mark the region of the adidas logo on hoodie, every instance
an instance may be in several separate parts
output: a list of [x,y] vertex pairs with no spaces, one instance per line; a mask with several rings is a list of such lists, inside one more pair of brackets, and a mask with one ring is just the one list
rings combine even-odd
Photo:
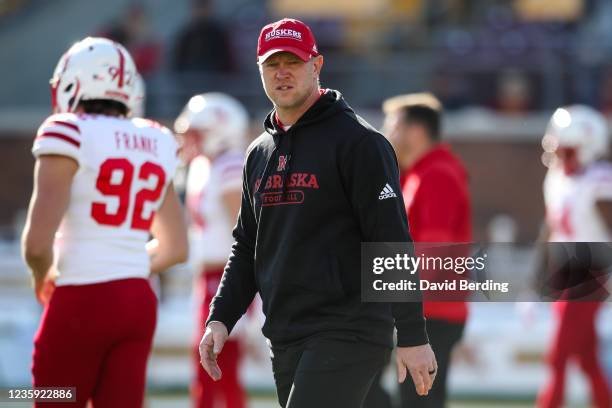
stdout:
[[397,197],[397,196],[389,184],[387,183],[382,190],[379,195],[379,200],[383,200],[389,198]]

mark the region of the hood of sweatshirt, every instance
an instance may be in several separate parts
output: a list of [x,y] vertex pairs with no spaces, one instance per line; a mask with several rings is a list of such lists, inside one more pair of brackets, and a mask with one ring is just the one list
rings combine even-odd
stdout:
[[275,155],[281,144],[285,144],[285,149],[287,160],[285,168],[283,172],[283,185],[282,190],[285,192],[286,178],[289,173],[291,168],[292,143],[292,133],[301,127],[310,125],[314,123],[322,121],[335,114],[341,111],[346,111],[355,114],[345,101],[339,91],[328,89],[324,89],[316,102],[286,131],[283,128],[276,119],[277,115],[276,108],[269,112],[264,121],[264,130],[273,137],[274,145],[274,150],[266,163],[261,179],[266,181],[272,169],[271,163],[276,159]]
[[264,122],[264,128],[267,133],[273,136],[275,145],[280,144],[280,138],[285,134],[290,133],[291,129],[314,123],[323,120],[337,112],[344,110],[352,112],[352,110],[344,100],[341,93],[335,90],[325,89],[319,98],[291,127],[287,133],[276,120],[276,110],[274,109],[268,113]]

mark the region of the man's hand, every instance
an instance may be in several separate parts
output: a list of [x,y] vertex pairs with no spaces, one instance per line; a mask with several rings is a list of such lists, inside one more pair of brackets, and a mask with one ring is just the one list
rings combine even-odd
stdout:
[[228,332],[226,327],[223,323],[216,321],[211,321],[207,326],[204,334],[199,346],[200,361],[204,369],[213,380],[217,381],[221,378],[222,373],[216,361],[217,357],[221,352],[225,342],[228,337]]
[[437,364],[434,353],[429,344],[412,347],[398,347],[396,351],[396,361],[398,373],[398,380],[401,384],[405,381],[408,371],[414,382],[417,394],[422,396],[427,395],[433,384],[437,370]]
[[42,279],[37,279],[33,278],[33,285],[36,298],[41,305],[44,306],[48,304],[55,289],[55,283],[54,279],[47,276]]

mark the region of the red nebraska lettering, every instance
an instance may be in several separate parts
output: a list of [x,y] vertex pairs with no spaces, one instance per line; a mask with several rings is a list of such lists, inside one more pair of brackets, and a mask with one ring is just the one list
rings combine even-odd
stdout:
[[306,181],[305,181],[308,174],[304,173],[299,173],[298,175],[297,182],[297,186],[300,187],[305,187],[306,185]]
[[292,173],[289,179],[288,187],[298,187],[311,188],[318,189],[319,187],[317,179],[315,174],[303,173]]
[[319,187],[316,176],[314,174],[310,174],[310,179],[306,187],[310,188],[319,189]]
[[278,188],[282,188],[282,179],[280,175],[274,175],[272,176],[273,180],[273,183],[272,188],[276,189]]

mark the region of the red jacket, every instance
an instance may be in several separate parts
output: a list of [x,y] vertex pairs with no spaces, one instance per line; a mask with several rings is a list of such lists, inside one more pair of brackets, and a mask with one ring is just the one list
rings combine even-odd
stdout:
[[[466,170],[460,161],[451,151],[449,146],[445,144],[438,144],[417,161],[412,167],[403,172],[401,176],[402,190],[409,222],[411,235],[415,243],[467,243],[472,241],[471,216],[471,210],[468,186],[468,178]],[[424,312],[426,317],[456,322],[464,322],[467,318],[467,305],[463,302],[430,302],[424,301]]]

